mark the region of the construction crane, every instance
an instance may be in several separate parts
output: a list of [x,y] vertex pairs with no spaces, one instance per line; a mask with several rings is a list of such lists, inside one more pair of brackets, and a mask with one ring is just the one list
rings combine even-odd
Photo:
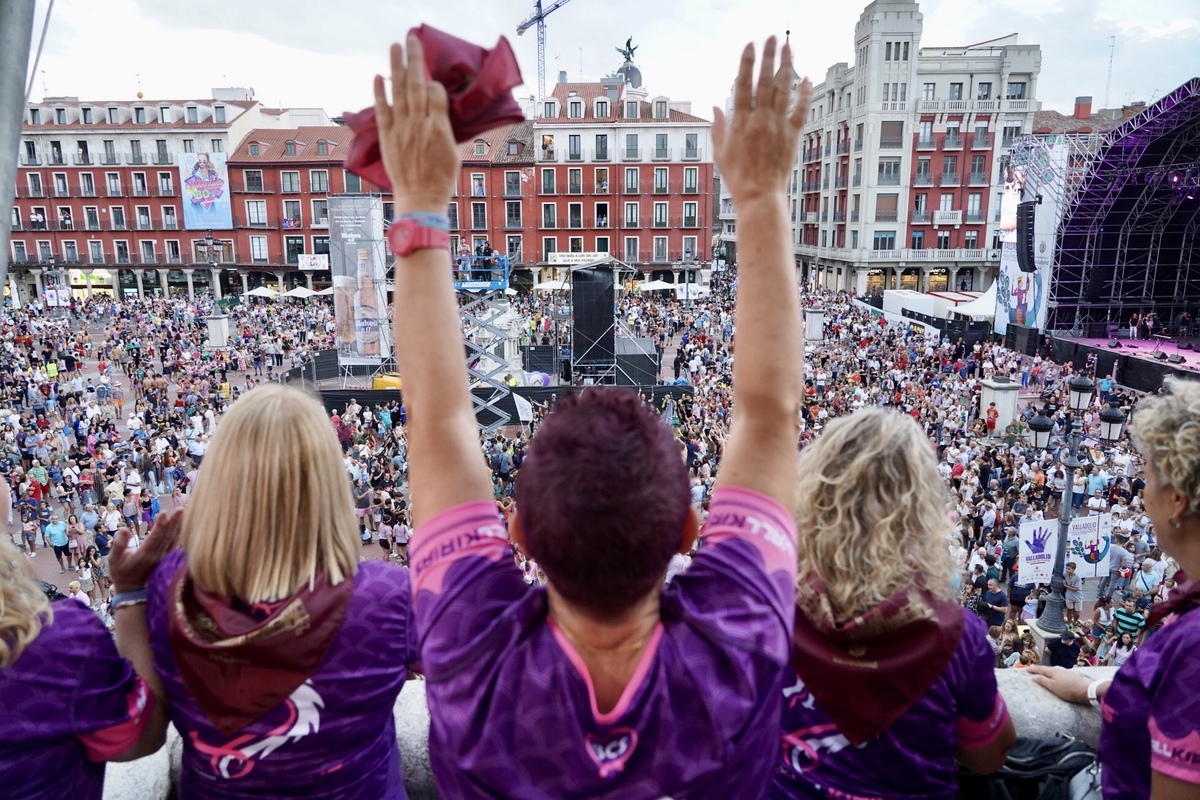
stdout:
[[522,35],[530,28],[536,25],[537,29],[538,71],[538,100],[539,106],[545,95],[545,43],[546,39],[545,24],[545,18],[551,13],[566,4],[570,0],[555,0],[543,9],[542,0],[535,0],[535,9],[532,15],[517,26],[517,35]]

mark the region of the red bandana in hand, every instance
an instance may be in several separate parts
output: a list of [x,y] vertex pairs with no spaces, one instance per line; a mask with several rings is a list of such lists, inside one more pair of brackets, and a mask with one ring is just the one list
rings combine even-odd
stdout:
[[[506,38],[502,37],[491,51],[425,25],[409,32],[420,41],[423,48],[427,77],[442,84],[448,94],[450,123],[457,142],[464,142],[501,125],[521,122],[525,117],[510,90],[523,82],[516,59]],[[344,165],[348,170],[378,186],[391,189],[391,185],[381,160],[374,106],[358,112],[344,114],[344,121],[355,133]]]

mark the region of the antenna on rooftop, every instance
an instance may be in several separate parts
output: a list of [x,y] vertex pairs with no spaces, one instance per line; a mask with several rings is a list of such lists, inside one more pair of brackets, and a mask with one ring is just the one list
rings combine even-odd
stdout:
[[1107,79],[1106,84],[1106,89],[1104,105],[1106,109],[1109,105],[1109,93],[1110,89],[1113,64],[1113,58],[1115,50],[1116,35],[1113,35],[1108,38],[1110,38],[1110,54]]

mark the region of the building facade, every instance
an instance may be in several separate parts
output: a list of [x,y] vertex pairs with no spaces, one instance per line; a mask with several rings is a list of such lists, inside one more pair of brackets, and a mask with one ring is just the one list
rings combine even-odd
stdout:
[[822,84],[815,86],[813,104],[804,130],[793,185],[797,261],[804,280],[863,296],[894,288],[920,290],[984,290],[992,281],[999,264],[999,206],[1006,153],[1015,139],[1032,131],[1041,58],[1038,45],[1019,45],[1016,34],[968,46],[931,47],[921,44],[923,18],[915,0],[879,0],[866,7],[855,29],[855,65],[840,63],[829,68]]
[[[329,121],[320,110],[266,110],[243,89],[216,89],[212,98],[189,100],[82,101],[74,97],[50,97],[27,107],[23,121],[15,202],[11,212],[10,291],[15,289],[27,299],[39,295],[47,282],[68,286],[77,297],[97,291],[126,296],[164,293],[169,285],[180,291],[210,291],[215,284],[206,241],[207,230],[188,224],[180,154],[193,154],[213,160],[226,155],[254,128],[286,126],[298,120]],[[217,231],[214,249],[221,262],[232,260],[233,243],[228,231]]]
[[627,62],[622,72],[594,83],[570,83],[562,73],[552,93],[542,103],[532,129],[535,146],[533,216],[526,238],[534,233],[535,262],[543,268],[550,267],[555,253],[582,254],[608,253],[646,275],[662,272],[665,278],[709,261],[714,197],[714,180],[711,153],[711,122],[690,114],[690,104],[648,94],[641,86],[640,73]]

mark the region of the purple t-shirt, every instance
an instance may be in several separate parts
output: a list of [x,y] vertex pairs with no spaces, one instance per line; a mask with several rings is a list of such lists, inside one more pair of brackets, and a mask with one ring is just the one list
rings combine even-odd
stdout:
[[171,719],[184,742],[179,798],[252,798],[302,795],[307,798],[406,798],[392,713],[396,698],[404,683],[414,654],[408,570],[371,560],[359,564],[350,605],[341,629],[319,668],[286,700],[230,737],[222,735],[187,691],[169,645],[167,609],[171,579],[187,563],[183,551],[173,552],[162,561],[150,579],[147,616],[156,669],[162,678]]
[[430,751],[438,789],[443,797],[563,798],[580,797],[660,798],[664,796],[763,797],[776,751],[783,675],[789,652],[794,610],[795,530],[790,514],[774,500],[745,489],[725,488],[715,491],[700,553],[662,594],[660,624],[654,629],[634,674],[614,709],[600,714],[584,659],[549,619],[545,587],[528,587],[511,555],[506,531],[494,503],[473,502],[450,509],[425,523],[413,537],[414,601],[431,716]]
[[1192,609],[1177,617],[1171,618],[1140,647],[1119,670],[1103,699],[1102,712],[1104,721],[1099,746],[1105,799],[1150,797],[1151,770],[1190,784],[1200,784],[1200,609]]
[[981,747],[991,742],[1002,730],[1009,714],[998,692],[994,671],[996,657],[987,642],[985,625],[977,615],[962,609],[965,625],[959,645],[944,671],[924,695],[884,732],[855,748],[820,709],[794,670],[790,685],[784,689],[782,755],[773,780],[771,798],[836,798],[840,800],[864,800],[868,798],[950,798],[957,790],[955,753],[958,746]]
[[69,599],[53,603],[53,620],[10,667],[0,670],[0,794],[31,800],[99,800],[102,795],[105,764],[89,759],[88,745],[79,737],[129,724],[143,711],[148,694],[129,663],[118,654],[111,636],[94,612]]

